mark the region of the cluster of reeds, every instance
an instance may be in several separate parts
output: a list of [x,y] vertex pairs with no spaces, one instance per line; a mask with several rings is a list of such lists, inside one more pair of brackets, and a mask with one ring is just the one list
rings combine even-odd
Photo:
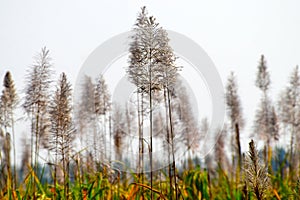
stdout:
[[[287,166],[280,165],[282,161],[276,160],[274,155],[273,165],[279,165],[278,169],[270,171],[257,150],[253,139],[249,144],[249,151],[244,161],[245,164],[241,171],[241,176],[239,182],[226,171],[220,165],[216,168],[208,169],[198,166],[192,169],[178,171],[178,176],[177,180],[178,190],[177,197],[174,190],[170,190],[168,178],[166,174],[166,170],[162,169],[159,173],[154,173],[153,184],[151,188],[148,177],[144,177],[143,183],[139,182],[140,178],[139,174],[132,173],[130,174],[114,170],[108,167],[98,171],[83,172],[82,176],[75,176],[68,182],[69,186],[68,195],[65,194],[64,182],[59,183],[55,186],[51,182],[44,181],[47,177],[47,166],[42,167],[38,175],[34,170],[30,170],[23,181],[20,184],[18,188],[10,190],[1,190],[0,199],[31,199],[34,197],[38,199],[78,199],[151,199],[151,192],[153,199],[238,199],[299,199],[299,193],[300,187],[299,180],[293,183],[287,175],[282,176],[281,170]],[[37,188],[34,192],[32,189],[32,181],[30,177],[33,177]],[[166,179],[162,180],[160,175],[165,175]]]

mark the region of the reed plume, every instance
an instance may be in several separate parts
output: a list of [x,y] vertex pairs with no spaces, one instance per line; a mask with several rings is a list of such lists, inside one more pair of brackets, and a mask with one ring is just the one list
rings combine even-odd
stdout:
[[246,165],[246,180],[251,190],[255,195],[258,200],[266,199],[266,192],[269,187],[269,179],[267,170],[267,166],[263,166],[260,162],[257,149],[256,150],[255,144],[253,140],[249,143],[249,152],[248,159]]

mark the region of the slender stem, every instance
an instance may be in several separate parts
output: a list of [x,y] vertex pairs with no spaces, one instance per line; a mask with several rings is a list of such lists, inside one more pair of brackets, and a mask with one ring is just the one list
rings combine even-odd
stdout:
[[238,123],[235,123],[235,125],[236,139],[238,150],[238,163],[236,175],[236,188],[238,191],[238,186],[239,182],[240,174],[242,167],[242,159],[241,152],[240,137],[239,127]]
[[176,168],[175,157],[174,140],[174,135],[173,128],[172,115],[171,104],[171,100],[170,91],[168,87],[167,90],[168,100],[169,112],[170,128],[171,142],[172,158],[172,167],[174,171],[173,170],[174,175],[175,191],[176,196],[175,199],[177,200],[178,198],[177,182],[176,179]]
[[56,134],[55,147],[55,156],[54,171],[54,199],[56,199],[56,193],[57,177],[57,172],[58,156],[58,134]]
[[[141,122],[140,126],[141,132],[141,153],[142,151],[141,160],[141,169],[142,179],[142,183],[144,183],[144,173],[143,175],[144,171],[144,140],[143,131],[144,115],[144,105],[143,103],[144,95],[142,92],[141,99]],[[142,191],[144,190],[142,187]]]
[[14,166],[13,170],[14,176],[14,187],[12,188],[16,189],[17,185],[17,180],[16,165],[16,153],[15,138],[14,123],[13,112],[11,107],[11,118],[12,128],[13,142],[13,146],[14,162]]
[[172,199],[173,189],[172,184],[173,186],[172,181],[172,170],[170,164],[170,141],[169,124],[168,107],[167,97],[166,92],[166,87],[164,87],[164,99],[165,103],[166,117],[166,123],[167,141],[168,157],[168,165],[169,163],[168,168],[169,177],[170,187],[170,199]]
[[[152,139],[153,141],[152,128],[152,109],[152,76],[151,61],[152,57],[151,52],[152,54],[152,49],[150,48],[149,66],[149,95],[150,113],[150,146],[150,181],[151,189],[153,188],[153,162],[152,158],[153,148]],[[151,192],[151,200],[153,199],[153,194],[152,189]]]
[[[31,118],[31,146],[30,144],[31,150],[31,170],[32,170],[34,165],[33,162],[33,147],[34,141],[33,143],[34,137],[34,108],[32,105]],[[34,180],[31,172],[31,179],[30,177],[31,183],[31,184],[35,184],[33,182]]]
[[142,139],[141,134],[140,113],[140,109],[139,94],[139,89],[137,86],[137,110],[138,122],[138,126],[139,142],[139,152],[138,167],[139,178],[141,178],[142,165],[141,164],[142,151],[141,146],[142,148],[142,141],[143,143]]

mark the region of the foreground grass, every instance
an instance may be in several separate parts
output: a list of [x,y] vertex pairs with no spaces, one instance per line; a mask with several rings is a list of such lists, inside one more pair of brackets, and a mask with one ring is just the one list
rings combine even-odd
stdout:
[[[170,181],[165,169],[153,172],[154,177],[153,187],[150,186],[149,178],[149,174],[139,174],[122,172],[105,167],[98,170],[83,170],[84,173],[75,175],[68,181],[62,182],[58,181],[56,185],[51,184],[53,180],[45,181],[45,168],[42,168],[40,173],[36,175],[33,169],[29,167],[30,170],[25,178],[19,185],[17,189],[13,189],[11,182],[10,176],[8,176],[6,184],[0,191],[0,199],[72,199],[84,200],[89,199],[102,200],[111,199],[115,200],[120,199],[136,200],[145,199],[151,199],[151,192],[154,199],[175,199],[192,200],[196,199],[207,200],[211,199],[222,200],[231,200],[273,199],[277,200],[284,199],[300,199],[300,180],[298,177],[299,170],[290,171],[292,165],[288,165],[287,158],[276,159],[277,155],[267,162],[261,159],[253,141],[249,142],[249,152],[247,157],[243,161],[243,166],[235,166],[225,170],[220,164],[216,167],[211,169],[189,166],[189,170],[177,171],[176,184],[170,185]],[[64,191],[65,187],[69,189]]]
[[[153,188],[150,188],[150,182],[140,183],[137,175],[133,174],[110,176],[101,172],[90,174],[85,174],[82,180],[70,183],[69,195],[64,196],[64,189],[63,185],[52,185],[48,183],[42,184],[32,171],[15,191],[10,188],[4,188],[0,194],[0,199],[89,199],[96,199],[100,200],[113,199],[150,199],[150,191],[152,191],[155,199],[176,199],[174,189],[171,194],[168,179],[162,181],[161,174],[156,176]],[[243,181],[243,177],[239,177],[241,181],[237,183],[234,179],[231,179],[227,173],[219,167],[218,170],[211,172],[208,170],[197,167],[191,170],[185,171],[178,176],[178,195],[177,199],[240,199],[257,199],[254,193],[251,189],[247,181]],[[286,178],[281,177],[279,172],[278,174],[269,175],[271,182],[264,199],[299,199],[300,185],[298,181],[294,182]],[[36,190],[33,191],[31,175],[36,183]]]

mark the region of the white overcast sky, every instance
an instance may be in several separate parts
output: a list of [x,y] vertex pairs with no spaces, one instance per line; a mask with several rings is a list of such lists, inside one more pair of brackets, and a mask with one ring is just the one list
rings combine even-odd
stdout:
[[234,71],[238,77],[239,91],[242,100],[242,104],[247,122],[247,131],[251,130],[253,116],[260,97],[259,91],[254,85],[257,63],[261,54],[265,54],[271,75],[273,101],[286,84],[289,74],[296,65],[300,63],[300,1],[257,0],[247,1],[232,0],[220,1],[203,1],[197,0],[189,1],[159,0],[144,1],[122,0],[101,1],[53,0],[0,0],[0,76],[2,81],[5,71],[10,70],[16,82],[16,86],[20,92],[24,87],[24,76],[28,67],[33,62],[32,58],[44,45],[50,49],[55,69],[58,74],[63,71],[67,73],[73,84],[82,64],[90,53],[103,42],[115,35],[129,30],[133,27],[137,14],[142,6],[146,5],[150,14],[154,15],[162,26],[166,29],[182,33],[196,42],[204,49],[216,65],[224,84],[230,71]]

